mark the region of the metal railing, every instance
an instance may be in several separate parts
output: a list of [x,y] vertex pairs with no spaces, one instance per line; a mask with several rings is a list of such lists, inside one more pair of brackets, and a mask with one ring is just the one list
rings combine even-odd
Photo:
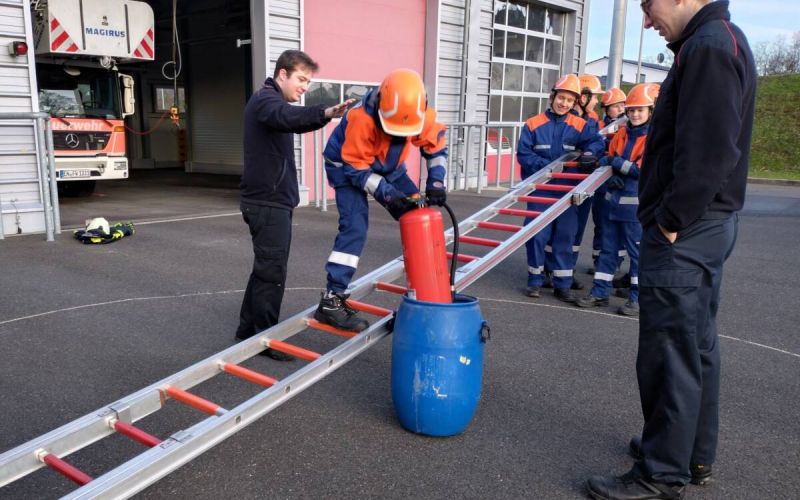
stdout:
[[[459,122],[446,125],[446,139],[449,150],[446,183],[448,191],[464,191],[474,189],[479,193],[485,188],[489,187],[489,171],[487,164],[489,158],[495,157],[493,184],[495,188],[510,187],[516,183],[516,157],[517,141],[524,123],[475,123]],[[310,142],[313,146],[314,187],[313,191],[315,207],[327,212],[329,203],[327,181],[324,166],[325,162],[322,155],[328,135],[325,127],[312,133]],[[419,185],[424,185],[428,172],[422,165]]]
[[[16,156],[34,155],[36,159],[37,170],[36,177],[0,179],[0,185],[31,183],[37,183],[44,216],[46,241],[54,241],[54,235],[61,232],[61,226],[56,179],[53,138],[50,117],[47,113],[39,112],[19,112],[15,113],[0,113],[0,126],[33,126],[34,132],[34,149],[21,148],[17,150],[5,151],[1,154]],[[6,200],[4,195],[0,192],[0,239],[4,239],[3,214],[11,212],[4,207],[16,200],[10,199]],[[13,212],[18,213],[18,209],[12,206]]]

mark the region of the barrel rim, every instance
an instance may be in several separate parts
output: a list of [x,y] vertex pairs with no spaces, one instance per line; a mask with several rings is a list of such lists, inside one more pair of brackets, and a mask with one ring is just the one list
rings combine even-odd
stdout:
[[454,301],[451,303],[443,303],[424,301],[409,297],[408,295],[403,295],[403,300],[412,304],[430,307],[469,307],[477,303],[478,303],[478,298],[469,295],[456,293],[454,297]]

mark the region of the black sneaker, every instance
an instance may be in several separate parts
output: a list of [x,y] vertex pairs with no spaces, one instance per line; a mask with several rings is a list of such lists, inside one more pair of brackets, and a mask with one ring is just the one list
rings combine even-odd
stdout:
[[365,320],[357,316],[357,312],[346,305],[346,301],[350,294],[345,294],[330,292],[322,294],[320,303],[314,314],[314,318],[319,321],[343,330],[358,332],[362,331],[368,327],[369,323]]
[[627,316],[632,317],[639,317],[639,306],[638,302],[632,302],[629,300],[622,306],[617,310],[618,314]]
[[670,500],[683,498],[685,486],[653,482],[633,472],[629,472],[620,476],[596,476],[589,479],[586,484],[587,491],[592,498],[604,500],[612,499],[617,500],[638,500],[661,499]]
[[614,277],[612,281],[612,286],[615,288],[630,288],[631,282],[631,278],[629,272],[619,277]]
[[[693,484],[702,486],[707,484],[711,481],[713,473],[711,465],[694,464],[690,465],[691,483]],[[635,436],[630,440],[629,447],[629,453],[635,460],[639,461],[643,459],[643,454],[641,448],[641,436]]]
[[590,294],[576,301],[576,306],[583,308],[587,308],[603,306],[608,306],[609,302],[609,298],[601,298]]
[[571,287],[572,290],[583,290],[586,286],[581,282],[574,278],[573,279]]
[[542,288],[549,288],[547,289],[553,288],[552,277],[552,272],[548,271],[544,271],[544,280],[542,286]]
[[554,296],[558,299],[565,302],[572,303],[576,303],[577,299],[570,288],[555,288],[554,291]]
[[538,286],[527,286],[525,292],[525,294],[529,297],[535,298],[539,298],[541,296],[540,291],[540,287]]

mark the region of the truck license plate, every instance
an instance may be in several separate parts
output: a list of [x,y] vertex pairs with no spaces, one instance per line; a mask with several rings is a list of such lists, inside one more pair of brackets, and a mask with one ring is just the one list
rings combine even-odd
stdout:
[[60,178],[76,178],[91,177],[91,170],[87,169],[71,169],[67,170],[60,170]]

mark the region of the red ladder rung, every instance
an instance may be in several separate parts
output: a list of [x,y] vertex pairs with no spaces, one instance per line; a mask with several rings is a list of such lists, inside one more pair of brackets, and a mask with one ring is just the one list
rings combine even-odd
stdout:
[[342,330],[329,325],[318,321],[314,319],[306,319],[307,325],[311,328],[330,333],[343,337],[348,338],[356,337],[357,333],[350,331]]
[[279,340],[269,339],[268,342],[268,346],[273,349],[277,350],[298,358],[308,361],[314,361],[320,357],[320,354]]
[[495,247],[499,246],[502,242],[496,240],[485,238],[476,237],[468,236],[460,236],[459,241],[463,243],[479,245],[482,246]]
[[554,191],[567,192],[572,190],[575,186],[564,185],[546,184],[535,184],[534,186],[536,190]]
[[478,227],[487,229],[491,229],[510,232],[517,232],[522,228],[516,225],[492,222],[483,221],[478,223]]
[[554,204],[559,199],[555,198],[533,196],[518,196],[517,199],[518,202],[542,203],[543,204]]
[[278,380],[268,376],[232,363],[224,363],[221,368],[225,372],[238,377],[244,380],[266,387],[270,387],[276,383]]
[[[459,253],[456,260],[460,262],[468,263],[478,259],[479,257]],[[446,253],[448,259],[452,259],[453,255],[450,251]]]
[[578,167],[579,165],[580,164],[576,161],[565,161],[567,162],[563,162],[563,166],[566,167]]
[[126,436],[143,445],[151,448],[156,446],[162,442],[160,439],[128,423],[116,420],[113,425],[114,430],[121,434]]
[[551,174],[551,178],[556,179],[560,179],[581,180],[585,179],[590,175],[579,173],[560,173],[556,172]]
[[403,295],[407,292],[407,288],[403,287],[403,286],[385,282],[380,282],[376,282],[375,289],[380,290]]
[[39,459],[51,468],[74,482],[82,486],[92,481],[92,477],[54,455],[48,452],[43,452]]
[[542,213],[539,211],[533,211],[518,209],[504,208],[499,210],[498,209],[498,213],[504,215],[510,215],[528,217],[535,218]]
[[369,304],[353,300],[354,299],[347,299],[347,305],[356,310],[377,316],[384,317],[393,314],[392,310]]
[[192,407],[198,410],[213,416],[218,416],[224,414],[227,410],[212,402],[181,389],[173,386],[168,386],[162,390],[162,393],[182,403]]

